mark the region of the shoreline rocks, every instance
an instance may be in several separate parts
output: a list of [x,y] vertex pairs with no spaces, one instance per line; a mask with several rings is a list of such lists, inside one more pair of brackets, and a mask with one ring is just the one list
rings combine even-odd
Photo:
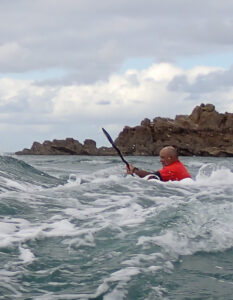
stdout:
[[[115,142],[124,155],[147,156],[158,155],[161,148],[168,145],[172,145],[177,148],[179,155],[188,156],[196,155],[197,156],[210,156],[233,157],[233,113],[226,113],[222,114],[217,112],[213,104],[201,104],[200,106],[196,106],[190,115],[177,115],[175,119],[156,117],[152,121],[146,118],[142,121],[140,125],[133,127],[125,126],[123,130],[116,139]],[[97,148],[95,141],[88,139],[82,144],[78,141],[70,138],[63,140],[46,141],[42,144],[34,142],[31,148],[16,152],[17,155],[109,155],[117,155],[116,151],[111,147],[103,147]]]
[[15,153],[17,155],[90,155],[94,156],[103,155],[115,155],[115,152],[113,148],[103,147],[97,148],[95,141],[90,139],[86,139],[82,145],[79,141],[72,138],[67,138],[64,140],[59,140],[55,139],[52,141],[44,141],[42,144],[38,142],[34,142],[31,149],[24,149]]

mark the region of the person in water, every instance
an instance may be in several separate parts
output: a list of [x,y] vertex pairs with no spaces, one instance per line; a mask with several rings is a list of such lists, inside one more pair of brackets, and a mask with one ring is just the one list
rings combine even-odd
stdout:
[[[151,176],[151,178],[155,178],[160,180],[163,181],[179,181],[185,178],[191,178],[191,176],[183,164],[179,161],[176,149],[172,146],[168,146],[163,148],[160,152],[160,162],[162,163],[163,167],[163,168],[153,173],[139,169],[135,167],[131,164],[129,164],[129,168],[125,168],[127,169],[127,174],[131,174],[131,175],[135,174],[142,178],[148,175],[152,175]],[[152,174],[156,175],[157,176],[153,176]]]

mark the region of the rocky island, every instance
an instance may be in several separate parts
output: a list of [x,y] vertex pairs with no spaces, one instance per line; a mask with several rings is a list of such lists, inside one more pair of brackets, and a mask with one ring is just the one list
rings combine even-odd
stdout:
[[[142,121],[140,125],[133,127],[125,126],[123,130],[116,139],[115,142],[124,155],[133,155],[138,156],[143,155],[147,156],[158,155],[161,148],[168,145],[172,145],[177,148],[179,155],[188,156],[196,155],[197,156],[233,156],[233,114],[227,112],[223,114],[216,111],[214,105],[210,104],[201,104],[200,106],[196,106],[190,115],[177,115],[175,119],[156,117],[152,121],[146,118]],[[103,147],[97,148],[95,141],[88,139],[82,144],[78,141],[72,138],[68,138],[63,140],[46,141],[42,143],[34,142],[31,148],[16,152],[17,155],[110,155],[117,155],[116,151],[111,147]]]

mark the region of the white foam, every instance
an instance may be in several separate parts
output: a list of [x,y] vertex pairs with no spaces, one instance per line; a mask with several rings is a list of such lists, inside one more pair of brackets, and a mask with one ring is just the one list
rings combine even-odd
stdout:
[[6,247],[10,246],[14,243],[22,243],[29,240],[33,240],[37,238],[65,236],[69,237],[82,235],[86,234],[90,235],[90,229],[81,230],[77,230],[76,226],[67,220],[61,219],[63,220],[56,220],[56,218],[52,218],[52,219],[45,223],[32,225],[29,221],[22,219],[13,218],[11,219],[5,218],[4,221],[0,222],[0,247]]
[[68,183],[73,184],[71,183],[78,185],[76,184],[80,185],[81,183],[81,178],[80,178],[75,174],[70,174],[69,176]]
[[118,281],[126,283],[126,282],[130,281],[131,277],[139,274],[140,273],[140,269],[136,267],[128,267],[119,270],[111,274],[110,278],[107,279],[107,282],[113,282]]
[[19,191],[23,191],[28,192],[26,191],[31,191],[33,187],[32,186],[32,185],[26,183],[18,182],[12,179],[6,178],[7,177],[1,179],[4,181],[4,184],[7,188]]
[[103,299],[106,300],[122,300],[126,299],[126,292],[123,291],[119,289],[114,289],[114,290],[106,295],[105,295]]
[[13,219],[8,218],[4,218],[2,222],[0,222],[0,247],[7,247],[13,243],[16,242],[20,241],[20,242],[25,240],[30,236],[31,238],[31,234],[28,234],[27,230],[28,231],[30,227],[30,223],[26,220],[17,218],[11,218]]
[[119,208],[115,213],[111,214],[111,222],[115,224],[120,224],[120,226],[130,226],[137,225],[144,222],[146,220],[145,219],[141,213],[142,211],[142,207],[139,205],[135,203],[127,207]]
[[[134,276],[140,277],[139,274],[154,275],[159,271],[172,272],[174,267],[173,263],[178,260],[180,255],[188,255],[201,251],[220,251],[233,248],[233,234],[232,173],[228,168],[209,166],[199,172],[196,179],[187,179],[177,182],[149,182],[136,177],[128,176],[124,178],[122,168],[118,167],[108,168],[104,167],[96,172],[83,173],[74,167],[74,171],[67,170],[66,177],[70,175],[67,185],[42,190],[30,200],[32,193],[15,193],[17,202],[21,197],[28,200],[28,206],[33,200],[35,219],[26,215],[28,211],[22,214],[22,218],[6,217],[0,220],[0,246],[7,247],[15,246],[19,251],[20,264],[29,264],[38,258],[34,256],[35,250],[28,245],[35,245],[27,240],[39,239],[41,244],[54,237],[58,237],[62,247],[67,247],[71,254],[84,254],[90,255],[91,262],[98,265],[100,257],[104,259],[102,263],[106,271],[97,279],[101,281],[96,293],[88,294],[88,290],[82,294],[54,295],[53,293],[37,297],[37,299],[50,299],[62,297],[66,299],[84,299],[102,297],[106,300],[115,299],[126,299],[128,288]],[[114,241],[106,251],[102,245]],[[41,217],[48,207],[48,215]],[[81,184],[80,178],[86,179],[85,184]],[[100,245],[101,251],[96,256],[97,250]],[[161,287],[153,287],[159,293]],[[31,221],[23,220],[24,216]],[[23,270],[28,266],[22,266]],[[115,261],[119,262],[116,267]]]
[[23,263],[30,263],[35,260],[35,256],[34,255],[31,251],[30,249],[22,248],[24,247],[19,247],[20,252],[19,259],[23,261]]
[[110,162],[107,160],[98,160],[92,159],[94,160],[84,160],[80,161],[81,164],[85,164],[96,165],[108,164]]
[[49,223],[43,225],[41,234],[44,234],[42,235],[48,237],[67,236],[72,236],[77,234],[77,230],[74,224],[73,224],[67,220],[63,219],[65,220],[60,220],[52,222],[51,224]]
[[171,228],[166,229],[158,235],[152,236],[142,236],[138,238],[137,245],[141,245],[144,249],[154,244],[162,247],[163,251],[167,253],[173,257],[177,257],[177,255],[190,255],[200,251],[223,251],[233,247],[233,221],[232,217],[233,213],[233,203],[223,203],[201,202],[195,200],[189,203],[189,212],[184,213],[184,220],[176,221]]
[[211,163],[213,164],[207,164],[202,166],[199,171],[196,177],[196,183],[203,185],[213,186],[218,185],[232,185],[233,179],[233,174],[230,169],[227,168],[223,166],[219,166],[215,164]]
[[[136,254],[130,259],[123,261],[122,264],[125,265],[133,267],[140,267],[140,269],[147,273],[148,272],[152,272],[154,273],[162,269],[164,269],[164,262],[165,258],[163,254],[161,253],[152,253],[150,254]],[[148,266],[149,264],[149,268]]]

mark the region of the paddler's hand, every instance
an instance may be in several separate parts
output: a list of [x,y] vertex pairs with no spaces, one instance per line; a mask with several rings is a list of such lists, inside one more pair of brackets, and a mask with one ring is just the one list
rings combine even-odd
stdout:
[[135,168],[134,167],[130,162],[129,164],[129,169],[126,165],[126,170],[127,174],[128,174],[132,175]]

